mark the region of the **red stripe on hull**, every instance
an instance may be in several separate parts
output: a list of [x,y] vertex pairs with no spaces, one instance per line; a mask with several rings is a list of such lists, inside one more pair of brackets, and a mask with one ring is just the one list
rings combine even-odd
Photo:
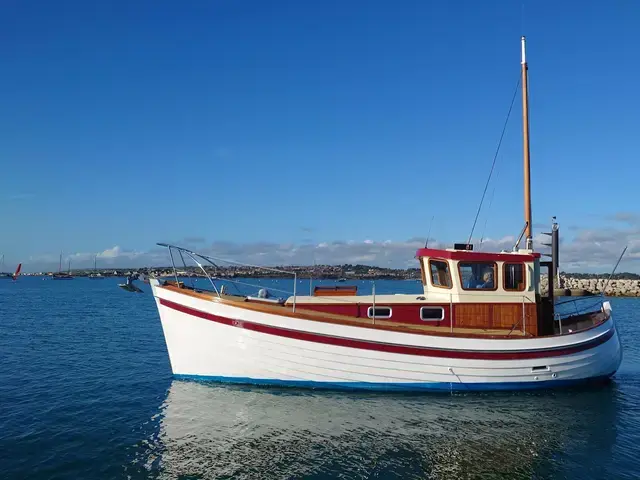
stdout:
[[186,314],[222,324],[270,335],[323,344],[390,353],[431,357],[483,360],[516,360],[555,357],[573,354],[587,350],[603,344],[613,336],[614,332],[613,328],[597,338],[574,346],[532,351],[485,351],[451,350],[383,343],[373,341],[330,336],[316,333],[298,331],[285,328],[233,319],[212,314],[195,309],[164,299],[158,299],[161,305]]

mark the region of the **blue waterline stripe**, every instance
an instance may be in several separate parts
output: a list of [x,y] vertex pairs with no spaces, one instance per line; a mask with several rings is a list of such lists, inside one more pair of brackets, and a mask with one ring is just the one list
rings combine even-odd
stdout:
[[609,380],[611,375],[582,379],[536,381],[532,382],[474,383],[439,382],[415,383],[381,383],[359,382],[324,382],[297,380],[257,379],[245,377],[228,377],[175,374],[174,378],[182,380],[188,380],[206,382],[214,382],[230,384],[238,384],[317,389],[328,390],[354,390],[406,392],[427,391],[493,391],[547,389],[552,388],[576,386],[591,384],[600,384]]

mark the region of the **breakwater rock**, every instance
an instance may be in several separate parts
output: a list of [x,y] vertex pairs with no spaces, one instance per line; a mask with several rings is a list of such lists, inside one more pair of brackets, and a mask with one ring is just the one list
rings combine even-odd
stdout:
[[[601,293],[606,284],[605,295],[609,296],[634,297],[640,297],[640,280],[620,279],[612,279],[607,285],[607,280],[608,276],[586,279],[573,277],[570,275],[560,275],[560,287],[555,289],[555,295],[574,296],[597,295]],[[542,293],[545,295],[549,287],[548,276],[542,275],[540,284]]]

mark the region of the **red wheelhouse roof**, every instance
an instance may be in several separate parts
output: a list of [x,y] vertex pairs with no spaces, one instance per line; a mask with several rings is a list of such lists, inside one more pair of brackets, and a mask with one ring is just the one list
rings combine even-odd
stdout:
[[464,250],[445,250],[426,248],[417,250],[416,257],[429,257],[465,261],[484,261],[488,262],[505,261],[509,261],[532,262],[536,259],[540,258],[540,253],[501,253],[479,252]]

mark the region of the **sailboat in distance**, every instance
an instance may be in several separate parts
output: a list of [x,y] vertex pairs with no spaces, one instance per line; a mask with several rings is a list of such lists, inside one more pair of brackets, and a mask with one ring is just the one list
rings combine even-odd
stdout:
[[96,264],[97,260],[97,255],[95,255],[94,258],[94,272],[88,276],[90,277],[88,278],[95,280],[100,279],[104,279],[105,277],[101,274],[97,272]]
[[69,261],[69,265],[68,272],[64,272],[61,270],[62,260],[62,251],[60,254],[59,266],[59,270],[58,272],[53,274],[52,279],[55,280],[70,280],[74,278],[70,273],[70,259]]
[[11,279],[15,281],[19,275],[20,273],[21,268],[21,264],[22,263],[18,264],[16,271],[13,273],[8,272],[4,272],[4,254],[3,254],[0,260],[0,279]]

